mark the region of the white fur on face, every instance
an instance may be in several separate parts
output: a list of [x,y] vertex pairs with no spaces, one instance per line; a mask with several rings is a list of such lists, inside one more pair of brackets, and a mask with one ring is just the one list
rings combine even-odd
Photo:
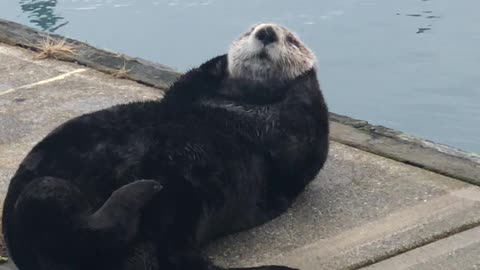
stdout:
[[[258,81],[273,80],[286,80],[293,79],[314,67],[316,61],[313,52],[304,45],[296,35],[284,27],[276,24],[266,23],[251,28],[251,30],[232,43],[228,53],[228,68],[230,77],[235,78],[250,79]],[[255,36],[259,31],[268,27],[272,27],[278,40],[265,45]]]

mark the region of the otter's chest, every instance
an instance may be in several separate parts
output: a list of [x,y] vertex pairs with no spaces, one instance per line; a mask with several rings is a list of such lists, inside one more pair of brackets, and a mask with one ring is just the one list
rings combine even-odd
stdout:
[[304,154],[315,140],[315,124],[313,118],[307,112],[287,107],[284,104],[278,103],[263,105],[258,105],[244,104],[226,101],[214,101],[208,100],[201,104],[210,111],[210,118],[219,120],[213,121],[216,128],[223,128],[228,132],[235,136],[239,136],[252,142],[260,149],[264,149],[277,157],[277,153],[294,156]]
[[252,139],[259,140],[266,140],[270,137],[277,136],[280,129],[281,115],[278,106],[272,105],[249,105],[226,101],[214,101],[208,100],[202,102],[201,106],[209,111],[209,116],[212,120],[217,119],[215,124],[223,126],[233,133],[241,134],[247,136]]

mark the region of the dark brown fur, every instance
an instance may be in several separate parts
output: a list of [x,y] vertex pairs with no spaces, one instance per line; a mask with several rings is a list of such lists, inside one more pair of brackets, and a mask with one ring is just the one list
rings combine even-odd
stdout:
[[[328,153],[328,113],[313,68],[293,80],[264,82],[228,79],[227,58],[224,54],[187,73],[173,85],[163,101],[140,102],[121,105],[75,118],[60,126],[34,147],[22,163],[11,181],[4,207],[3,229],[11,256],[21,270],[120,270],[196,270],[221,269],[200,256],[200,250],[203,245],[216,237],[261,224],[281,214],[322,168]],[[276,265],[249,269],[288,269]]]

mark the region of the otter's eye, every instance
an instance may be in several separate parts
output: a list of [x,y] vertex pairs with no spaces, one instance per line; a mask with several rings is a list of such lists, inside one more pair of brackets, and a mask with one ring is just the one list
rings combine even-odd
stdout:
[[300,47],[300,43],[299,42],[295,37],[291,35],[287,35],[286,40],[289,43],[297,47]]

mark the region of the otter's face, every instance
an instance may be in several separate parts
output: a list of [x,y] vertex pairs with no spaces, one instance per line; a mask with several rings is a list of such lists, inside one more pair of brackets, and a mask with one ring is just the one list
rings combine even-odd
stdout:
[[282,26],[274,24],[260,24],[252,28],[238,39],[232,44],[228,53],[228,68],[230,77],[234,78],[249,79],[257,81],[284,80],[290,80],[302,74],[315,66],[315,57],[311,50],[306,47],[295,34]]

